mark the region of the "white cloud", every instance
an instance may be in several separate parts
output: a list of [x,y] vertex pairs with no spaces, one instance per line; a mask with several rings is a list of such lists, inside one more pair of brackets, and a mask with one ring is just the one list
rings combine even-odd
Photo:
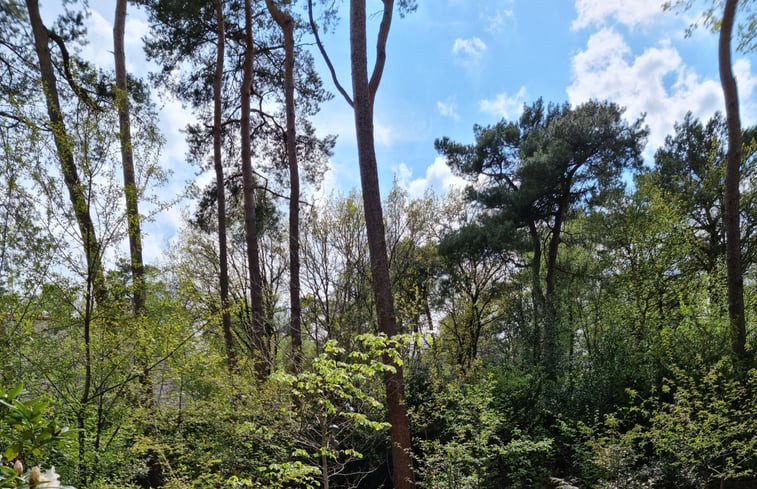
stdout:
[[412,179],[412,171],[404,162],[394,167],[395,175],[399,185],[407,190],[410,196],[415,198],[423,196],[427,189],[433,189],[436,194],[440,195],[444,195],[452,188],[460,188],[465,187],[467,183],[464,179],[453,174],[444,157],[439,156],[435,158],[434,162],[426,168],[425,176]]
[[397,132],[393,126],[389,124],[382,123],[382,122],[374,119],[374,136],[376,143],[385,146],[390,146],[396,141],[398,136]]
[[464,55],[469,60],[473,61],[478,59],[483,55],[487,48],[486,44],[478,37],[473,37],[468,39],[458,38],[454,41],[452,52],[457,55]]
[[176,166],[177,162],[184,162],[188,150],[185,135],[182,131],[186,128],[187,124],[197,121],[196,120],[190,109],[183,107],[180,101],[166,93],[161,93],[160,96],[163,105],[159,107],[160,112],[158,125],[166,141],[161,157],[161,164],[164,169],[177,170]]
[[604,25],[610,19],[622,24],[632,27],[649,22],[662,13],[661,0],[575,0],[575,6],[577,17],[573,22],[571,28],[576,30],[593,25]]
[[[93,8],[86,20],[89,42],[82,50],[83,57],[98,66],[107,69],[114,69],[113,38],[113,22]],[[138,10],[130,8],[125,27],[124,45],[127,68],[130,74],[144,77],[154,65],[145,61],[142,38],[149,34],[149,25],[141,18],[143,14]]]
[[514,7],[515,0],[503,0],[482,10],[479,17],[481,22],[486,26],[485,30],[492,34],[498,34],[503,31],[506,27],[510,29],[514,28],[515,24]]
[[86,20],[89,43],[83,48],[82,55],[85,59],[92,62],[97,66],[109,69],[113,69],[114,64],[113,45],[113,24],[95,10],[92,10],[91,14]]
[[453,99],[448,99],[445,101],[437,101],[436,105],[439,112],[442,116],[451,118],[455,120],[459,120],[461,118],[457,112],[457,102]]
[[736,61],[733,66],[734,75],[737,81],[737,85],[739,93],[741,109],[740,113],[743,127],[757,124],[757,102],[753,96],[757,82],[757,76],[752,72],[750,61],[742,58]]
[[523,85],[514,95],[509,96],[504,92],[497,95],[492,99],[484,99],[479,102],[479,111],[507,119],[513,118],[519,115],[522,109],[526,94],[526,89]]
[[[718,81],[701,77],[690,67],[685,65],[677,50],[665,40],[657,47],[647,49],[634,58],[630,48],[616,31],[606,28],[590,36],[586,49],[578,53],[572,60],[573,80],[567,91],[570,103],[575,105],[593,99],[607,99],[627,108],[626,115],[627,119],[634,119],[643,113],[647,113],[646,122],[651,130],[647,150],[648,155],[664,142],[664,137],[672,131],[674,123],[681,120],[688,111],[701,118],[707,118],[717,110],[722,110],[722,92]],[[748,79],[753,83],[754,77]],[[742,71],[745,66],[739,65]]]

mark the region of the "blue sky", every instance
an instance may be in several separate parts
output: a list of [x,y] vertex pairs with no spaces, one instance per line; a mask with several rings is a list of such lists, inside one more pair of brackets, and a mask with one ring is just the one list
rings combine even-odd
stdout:
[[[705,119],[723,106],[717,70],[716,36],[702,29],[685,38],[685,27],[695,19],[689,14],[662,13],[659,0],[418,0],[418,10],[404,18],[396,16],[390,33],[386,68],[375,106],[376,139],[382,192],[386,194],[395,178],[414,195],[421,195],[428,186],[442,193],[450,185],[462,185],[432,148],[434,139],[445,136],[464,142],[472,141],[472,125],[518,118],[522,105],[541,97],[550,102],[578,104],[590,99],[609,99],[627,108],[629,120],[645,112],[651,131],[647,154],[648,158],[688,110]],[[338,134],[338,140],[322,192],[346,191],[359,186],[352,112],[338,93],[314,120],[320,134]],[[163,194],[178,195],[197,172],[184,162],[185,144],[180,130],[192,117],[177,101],[161,96],[161,126],[167,141],[161,163],[174,173]],[[112,0],[90,1],[93,13],[88,22],[91,44],[83,50],[83,56],[105,67],[112,66],[112,22],[114,7]],[[740,90],[743,124],[757,124],[756,55],[735,54],[735,68]],[[160,214],[146,229],[146,255],[151,262],[159,258],[181,222],[181,205]],[[143,15],[131,6],[127,29],[127,65],[132,72],[143,76],[152,68],[144,63],[140,39],[149,32]],[[347,22],[347,1],[343,2],[342,20],[336,31],[323,37],[344,86],[350,85]],[[336,93],[319,55],[315,54],[326,88]],[[368,10],[378,12],[381,4],[376,0],[368,0]],[[203,174],[200,181],[209,181],[212,176]],[[379,16],[372,17],[374,32]],[[368,46],[376,45],[372,36]]]
[[[634,118],[645,112],[651,133],[646,154],[648,158],[687,111],[704,118],[723,107],[717,71],[716,36],[702,29],[686,39],[685,28],[694,18],[661,11],[659,0],[493,0],[485,1],[443,0],[435,2],[419,1],[418,11],[403,19],[396,18],[390,37],[387,66],[376,104],[377,146],[383,191],[390,187],[394,175],[417,196],[429,185],[442,192],[449,183],[459,183],[434,151],[433,140],[443,136],[470,143],[473,124],[493,124],[502,118],[517,119],[521,106],[542,96],[546,101],[576,104],[592,99],[610,99],[627,108],[627,117]],[[351,113],[339,97],[327,105],[318,119],[324,129],[336,128],[341,137],[333,161],[332,185],[360,184],[354,172],[356,151],[351,130]],[[743,122],[755,124],[754,56],[736,55],[736,69],[740,84]],[[332,50],[341,47],[341,77],[349,84],[345,44],[348,35],[342,30],[325,41]]]

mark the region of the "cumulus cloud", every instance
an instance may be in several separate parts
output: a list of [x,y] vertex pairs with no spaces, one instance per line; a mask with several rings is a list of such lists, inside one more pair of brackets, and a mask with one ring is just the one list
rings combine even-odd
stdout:
[[426,168],[424,176],[412,179],[412,171],[404,162],[393,168],[399,185],[407,190],[410,196],[415,198],[423,196],[427,189],[433,189],[435,193],[441,195],[445,194],[452,188],[460,188],[465,187],[467,183],[464,179],[453,174],[446,162],[445,157],[436,157],[433,163]]
[[[586,49],[578,53],[572,60],[572,82],[567,91],[570,103],[575,105],[593,99],[607,99],[627,108],[626,117],[633,119],[644,113],[651,132],[647,150],[652,151],[664,142],[664,137],[672,131],[674,123],[681,120],[688,111],[701,118],[706,118],[716,111],[722,109],[722,92],[718,81],[702,77],[684,63],[677,50],[666,41],[661,42],[659,46],[647,49],[641,54],[635,57],[622,37],[612,29],[604,28],[590,37]],[[750,72],[748,80],[755,82]],[[748,67],[739,65],[742,72]]]
[[483,55],[487,48],[486,44],[478,37],[474,37],[467,39],[459,38],[455,39],[452,51],[455,55],[464,56],[469,60],[477,60]]
[[439,112],[442,116],[451,118],[455,120],[459,120],[461,118],[457,112],[457,105],[455,99],[448,99],[445,101],[437,101],[436,105]]
[[610,20],[632,27],[649,22],[662,12],[660,0],[575,0],[575,6],[577,17],[572,24],[572,29],[577,30],[593,25],[603,25]]
[[520,114],[526,95],[526,89],[524,85],[514,95],[510,96],[505,92],[498,94],[492,99],[484,99],[479,102],[479,110],[482,112],[507,119],[515,118]]

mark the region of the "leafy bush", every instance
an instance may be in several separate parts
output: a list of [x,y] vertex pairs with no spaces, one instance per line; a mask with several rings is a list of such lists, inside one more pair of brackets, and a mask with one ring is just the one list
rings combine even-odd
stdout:
[[[39,466],[46,455],[69,443],[72,439],[73,432],[59,425],[48,413],[49,403],[41,398],[23,399],[23,384],[6,391],[0,387],[0,445],[5,448],[2,455],[3,463],[0,467],[0,488],[37,488],[42,489],[65,488],[69,486],[61,486],[54,468],[42,472]],[[31,468],[25,471],[24,462]]]
[[674,368],[672,379],[666,379],[655,397],[640,401],[636,392],[630,391],[633,403],[630,407],[606,418],[600,434],[593,441],[595,462],[604,472],[601,487],[658,487],[703,488],[716,481],[754,478],[757,468],[757,371],[753,368],[740,380],[734,379],[726,361],[722,361],[698,375]]

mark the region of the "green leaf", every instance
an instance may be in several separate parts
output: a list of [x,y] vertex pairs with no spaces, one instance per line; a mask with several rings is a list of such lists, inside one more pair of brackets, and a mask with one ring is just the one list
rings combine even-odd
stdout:
[[7,460],[13,460],[18,456],[19,452],[18,447],[13,446],[6,449],[7,450],[3,453],[3,457]]

